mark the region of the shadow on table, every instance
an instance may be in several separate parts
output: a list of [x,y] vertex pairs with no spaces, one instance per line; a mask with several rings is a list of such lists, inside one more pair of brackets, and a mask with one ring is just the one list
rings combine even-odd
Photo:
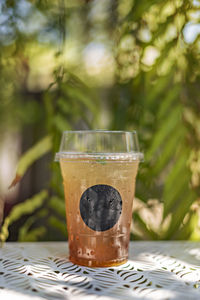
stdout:
[[[134,261],[129,261],[125,264],[119,267],[101,268],[88,268],[72,264],[66,257],[58,257],[54,256],[46,258],[41,258],[40,263],[30,264],[29,266],[29,261],[25,262],[24,267],[20,268],[13,267],[12,272],[3,273],[0,269],[0,279],[2,275],[6,283],[6,287],[11,290],[21,293],[30,297],[39,297],[47,299],[95,299],[99,297],[102,299],[116,299],[131,300],[144,298],[149,299],[200,299],[200,290],[198,285],[194,279],[190,281],[185,281],[180,271],[180,261],[176,260],[179,265],[175,266],[163,267],[161,263],[148,260],[148,257],[158,258],[155,253],[149,249],[145,262],[144,257],[144,253],[139,253],[134,257]],[[166,258],[164,256],[165,265],[167,265]],[[179,271],[175,271],[179,266]],[[187,273],[187,269],[183,272]],[[181,262],[186,264],[188,262]]]

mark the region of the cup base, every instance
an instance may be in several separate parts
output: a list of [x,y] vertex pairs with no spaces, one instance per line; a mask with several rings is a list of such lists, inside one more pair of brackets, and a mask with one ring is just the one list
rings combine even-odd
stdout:
[[118,266],[123,264],[127,262],[127,258],[124,258],[120,260],[105,261],[91,260],[81,259],[79,258],[69,257],[69,260],[74,264],[81,265],[79,266],[94,267],[109,267]]

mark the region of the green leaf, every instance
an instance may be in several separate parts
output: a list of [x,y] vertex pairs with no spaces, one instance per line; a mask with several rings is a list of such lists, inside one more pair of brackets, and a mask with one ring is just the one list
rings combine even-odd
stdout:
[[[189,153],[187,147],[185,146],[183,150],[183,147],[181,153],[180,151],[177,158],[174,158],[175,160],[172,167],[171,171],[169,172],[165,182],[165,188],[164,193],[168,194],[174,186],[177,178],[180,178],[180,174],[182,175],[186,172],[184,172],[186,169],[186,163],[188,159],[189,155]],[[189,171],[188,168],[187,171]],[[188,183],[189,185],[189,182]]]
[[158,28],[157,30],[153,32],[153,38],[151,42],[153,43],[155,40],[156,39],[161,37],[161,35],[165,33],[167,29],[168,25],[174,24],[173,23],[175,16],[176,18],[177,12],[176,12],[171,15],[167,17],[165,21],[159,24],[158,23]]
[[31,147],[28,151],[24,153],[22,157],[20,159],[17,168],[16,175],[9,188],[13,187],[14,186],[20,181],[22,177],[30,166],[32,164],[38,159],[41,157],[45,154],[49,152],[52,146],[52,141],[51,136],[47,136],[41,140],[35,145]]
[[175,209],[178,204],[185,201],[184,198],[185,195],[189,189],[189,183],[190,177],[187,171],[183,168],[181,168],[180,172],[177,176],[175,180],[171,186],[170,184],[170,187],[166,184],[163,194],[164,206],[164,217],[166,217],[170,212],[174,212]]
[[178,106],[174,108],[174,109],[171,113],[171,114],[167,116],[168,117],[164,119],[161,124],[160,127],[155,135],[155,136],[151,145],[151,146],[145,156],[148,161],[160,148],[166,141],[166,140],[169,136],[170,139],[170,135],[173,131],[177,123],[179,123],[181,119],[181,110],[179,106]]
[[65,207],[65,203],[64,199],[62,199],[56,196],[52,196],[54,197],[51,197],[49,203],[49,207],[51,208],[61,216],[65,218],[66,216]]
[[162,121],[162,119],[166,117],[166,114],[170,114],[170,110],[173,109],[173,106],[176,102],[177,104],[177,98],[179,97],[180,91],[180,87],[179,85],[175,85],[167,92],[166,96],[162,99],[161,104],[157,113],[158,120],[161,121]]
[[158,239],[158,235],[150,228],[147,225],[142,219],[139,215],[138,213],[134,213],[133,216],[133,222],[137,224],[142,232],[143,234],[143,238],[151,240],[152,239]]
[[162,0],[147,0],[149,1],[143,0],[136,0],[132,9],[128,16],[128,19],[130,19],[134,21],[138,21],[138,19],[142,17],[142,15],[150,9],[152,5],[161,3],[164,1]]
[[[162,94],[163,96],[164,91],[169,89],[171,80],[172,74],[167,75],[163,76],[158,79],[157,80],[157,84],[152,85],[151,83],[151,79],[150,75],[151,74],[147,74],[147,79],[148,79],[147,84],[148,96],[146,100],[147,106],[148,104],[148,109],[151,110],[154,106],[156,103],[156,108],[157,110],[158,103],[158,99],[161,99]],[[163,105],[163,100],[162,103]],[[150,78],[148,78],[149,76]]]
[[162,148],[162,151],[155,162],[155,164],[153,168],[152,169],[152,175],[154,176],[159,175],[159,173],[163,172],[165,167],[172,161],[176,150],[177,149],[177,145],[180,145],[184,140],[185,135],[184,128],[180,127],[178,123],[177,129],[175,126],[174,131],[171,136],[167,141]]
[[198,212],[196,211],[190,211],[189,214],[187,221],[178,231],[174,233],[173,238],[175,238],[177,240],[187,240],[194,237],[195,230],[198,226],[199,218]]
[[52,120],[54,116],[55,112],[54,113],[53,96],[49,90],[48,89],[44,95],[43,99],[45,108],[46,116],[46,125],[48,130],[51,131],[52,127]]
[[179,228],[182,223],[184,218],[188,212],[192,204],[196,199],[196,196],[193,191],[192,191],[188,189],[185,193],[182,194],[182,198],[181,200],[174,211],[173,212],[172,217],[169,228],[167,231],[164,236],[164,239],[168,239],[172,238],[175,233]]
[[52,227],[57,229],[59,231],[65,236],[67,237],[67,229],[66,222],[62,222],[61,220],[54,216],[51,216],[48,221],[48,222]]
[[71,128],[71,126],[67,119],[60,114],[58,114],[54,117],[53,122],[58,131],[62,132],[66,130],[70,130]]
[[8,227],[14,222],[21,218],[22,216],[33,213],[37,208],[41,207],[41,206],[46,198],[47,198],[48,194],[46,190],[44,190],[42,191],[31,198],[26,200],[25,202],[15,205],[8,216],[5,218],[1,231],[0,236],[0,240],[2,243],[5,242],[9,235]]
[[63,98],[59,98],[57,103],[60,110],[66,114],[69,114],[69,116],[72,110],[71,103],[67,100],[69,99],[65,99],[62,97]]
[[46,228],[43,226],[39,226],[41,227],[38,227],[28,231],[29,232],[23,232],[23,230],[21,230],[20,234],[21,234],[19,239],[17,239],[21,242],[34,242],[38,241],[38,239],[42,237],[46,232]]
[[[176,157],[171,169],[166,179],[163,193],[164,207],[164,213],[163,217],[165,218],[170,212],[174,212],[175,209],[178,204],[179,206],[181,201],[185,201],[184,197],[190,189],[189,184],[191,176],[189,169],[187,166],[187,162],[189,155],[189,150],[187,146],[183,147],[180,149],[182,150],[177,153],[177,157]],[[191,193],[193,193],[192,190]]]
[[40,219],[46,217],[48,213],[48,210],[46,209],[41,209],[41,210],[32,216],[27,219],[25,223],[21,226],[19,230],[18,241],[23,242],[31,242],[36,241],[43,236],[46,232],[46,228],[43,226],[38,227],[33,229],[30,229],[33,225],[36,222]]
[[[176,49],[178,44],[178,39],[177,37],[173,39],[165,45],[163,50],[162,51],[160,56],[156,59],[156,63],[153,66],[152,70],[156,69],[165,62],[166,59],[169,59],[169,54],[170,52],[173,48]],[[173,66],[172,66],[169,72],[169,76],[173,74]],[[171,60],[172,60],[171,56],[170,59]]]
[[98,113],[98,109],[96,101],[93,100],[95,99],[91,99],[91,96],[83,93],[83,91],[76,89],[73,87],[67,86],[66,91],[68,96],[75,101],[79,101],[80,102],[86,107],[95,115],[99,114]]

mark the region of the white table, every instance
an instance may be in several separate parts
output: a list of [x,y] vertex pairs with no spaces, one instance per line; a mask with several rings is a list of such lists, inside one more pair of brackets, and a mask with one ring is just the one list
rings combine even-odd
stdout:
[[55,299],[80,300],[89,300],[98,299],[102,300],[127,299],[177,299],[184,300],[200,299],[200,243],[194,242],[166,242],[132,242],[130,245],[130,252],[129,261],[125,264],[117,267],[103,268],[90,268],[77,266],[68,261],[67,256],[67,243],[63,242],[33,243],[7,243],[0,250],[0,300],[12,299],[17,300]]

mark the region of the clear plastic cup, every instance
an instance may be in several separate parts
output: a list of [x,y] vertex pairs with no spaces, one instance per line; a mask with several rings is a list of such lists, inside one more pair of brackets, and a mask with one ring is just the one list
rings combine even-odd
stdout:
[[65,131],[63,134],[59,151],[56,155],[56,160],[60,162],[65,194],[67,224],[69,248],[69,259],[76,264],[92,267],[103,267],[119,265],[126,262],[128,258],[128,251],[130,235],[130,228],[132,216],[132,207],[135,190],[135,181],[140,160],[143,159],[143,155],[139,150],[137,132],[119,131],[90,130],[92,131]]

